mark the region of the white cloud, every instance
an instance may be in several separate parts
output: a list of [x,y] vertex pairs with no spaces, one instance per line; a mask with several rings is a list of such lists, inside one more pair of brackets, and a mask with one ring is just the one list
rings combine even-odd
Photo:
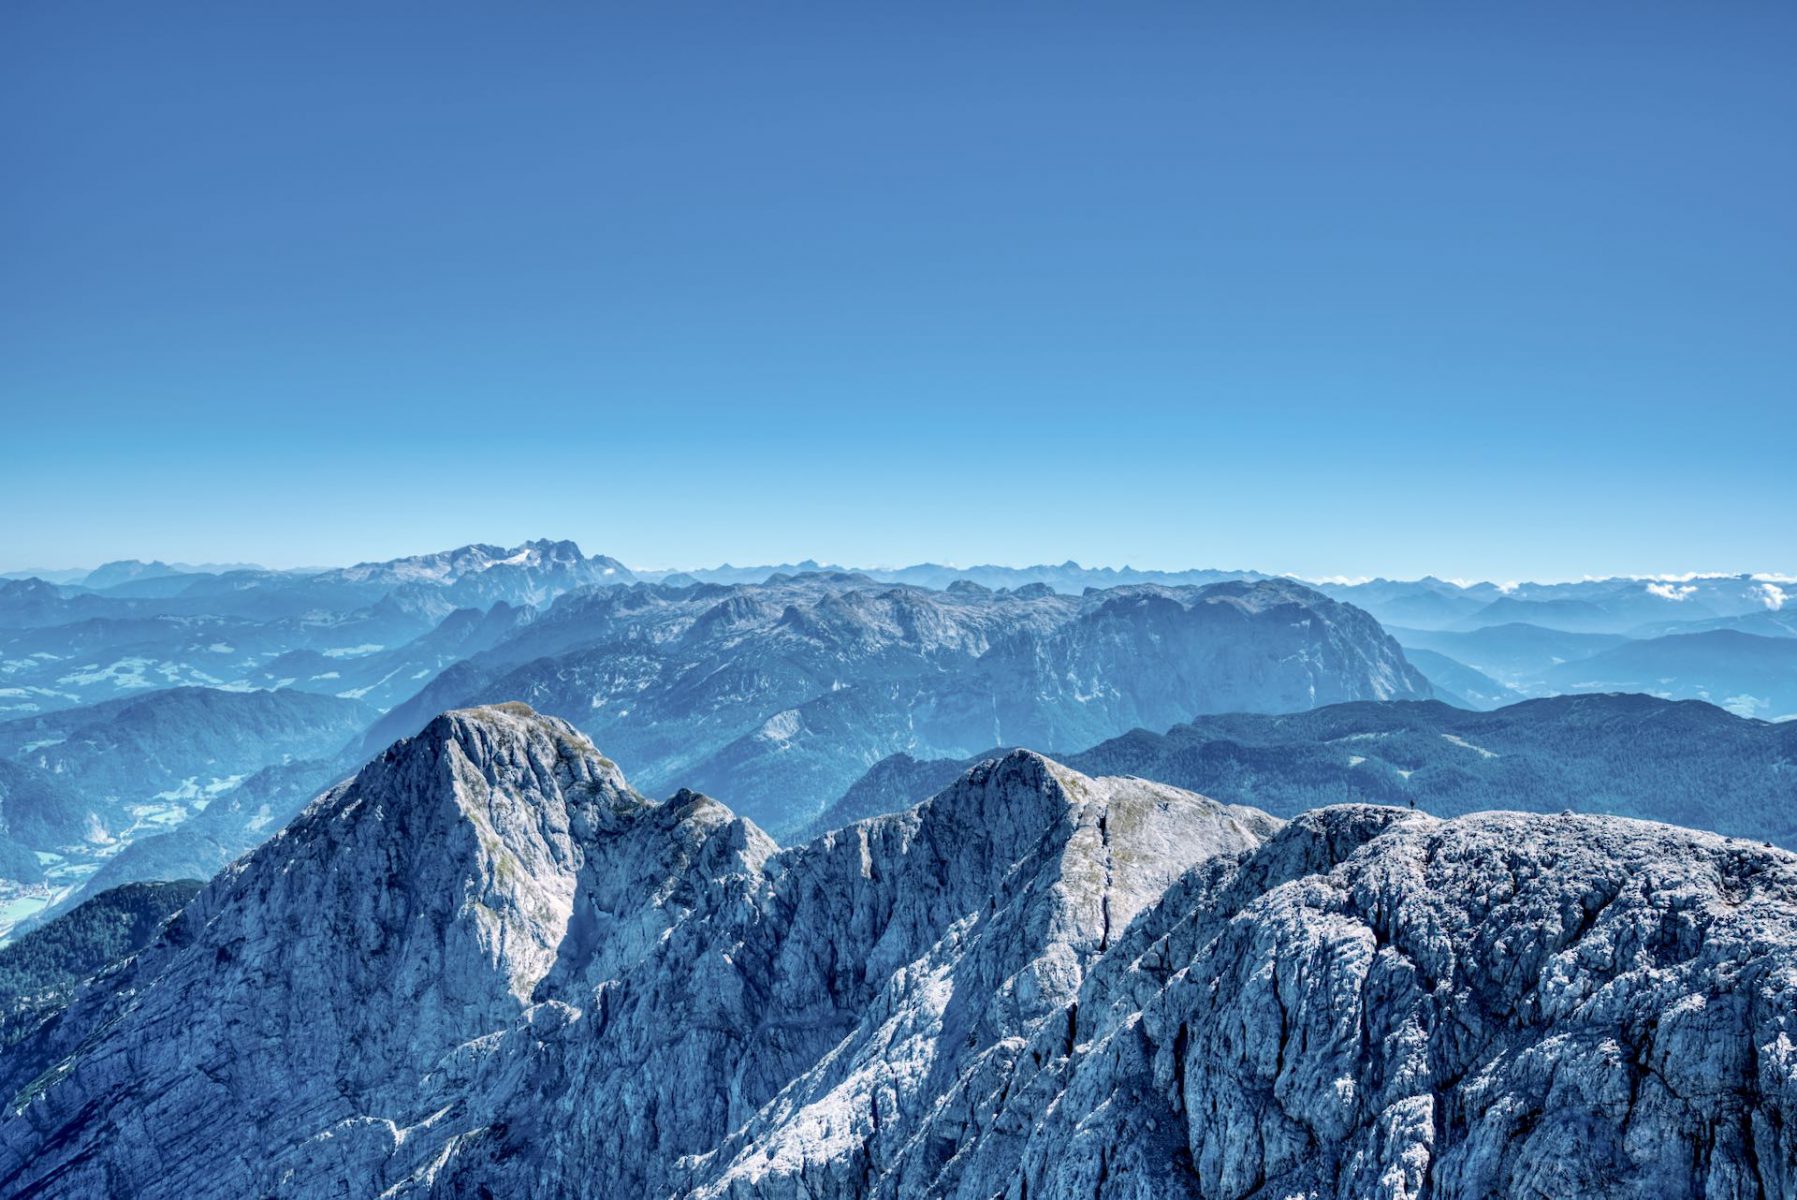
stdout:
[[1787,592],[1775,583],[1767,582],[1760,585],[1760,590],[1762,601],[1769,610],[1777,611],[1781,609],[1789,597]]
[[1646,586],[1646,592],[1670,601],[1681,602],[1697,591],[1697,587],[1693,584],[1675,585],[1671,583],[1651,583]]

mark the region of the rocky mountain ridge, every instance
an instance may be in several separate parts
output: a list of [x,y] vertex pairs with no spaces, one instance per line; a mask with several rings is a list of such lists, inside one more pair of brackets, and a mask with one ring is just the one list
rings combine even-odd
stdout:
[[1326,808],[1289,823],[1141,781],[1088,778],[1026,751],[981,764],[925,804],[784,850],[716,802],[687,791],[653,804],[568,724],[511,705],[449,714],[378,759],[205,889],[153,944],[94,983],[0,1066],[12,1101],[0,1130],[0,1190],[9,1195],[239,1196],[590,1194],[759,1197],[1207,1197],[1740,1196],[1786,1194],[1796,1176],[1797,858],[1748,843],[1614,818],[1493,814],[1448,821],[1367,805]]
[[579,592],[566,596],[514,636],[446,672],[373,728],[363,746],[370,753],[442,709],[514,698],[565,718],[634,764],[638,777],[657,790],[683,785],[732,793],[746,815],[780,830],[811,818],[870,764],[893,752],[967,755],[1001,742],[1085,746],[1139,725],[1167,725],[1207,711],[1292,711],[1339,700],[1427,697],[1429,685],[1370,617],[1290,581],[1226,582],[1202,588],[1132,587],[1064,597],[1044,589],[996,592],[968,583],[943,592],[875,584],[857,576],[817,575],[754,586],[640,586]]
[[467,627],[483,620],[518,623],[569,590],[628,582],[632,574],[613,558],[584,555],[573,542],[538,540],[512,548],[476,544],[438,553],[317,571],[228,570],[223,572],[109,569],[95,590],[34,579],[0,581],[0,716],[29,715],[169,686],[298,688],[392,705],[450,662],[444,651],[472,653],[491,642]]

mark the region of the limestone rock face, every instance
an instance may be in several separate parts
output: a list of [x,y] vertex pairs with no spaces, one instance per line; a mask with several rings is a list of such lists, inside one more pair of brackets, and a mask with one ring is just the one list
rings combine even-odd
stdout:
[[686,791],[652,804],[566,723],[511,705],[448,713],[315,802],[290,828],[213,882],[149,948],[91,984],[67,1011],[0,1063],[11,1104],[0,1128],[0,1196],[247,1196],[1164,1197],[1774,1196],[1796,1191],[1797,858],[1756,845],[1615,818],[1484,815],[1445,821],[1373,806],[1320,809],[1290,823],[1134,778],[1091,779],[1024,750],[982,763],[926,803],[783,849],[713,800]]
[[1013,1084],[991,1121],[1022,1130],[1021,1149],[979,1138],[964,1177],[986,1183],[1012,1170],[1031,1195],[1192,1195],[1219,1200],[1281,1196],[1789,1196],[1797,1186],[1797,1150],[1786,1131],[1792,1100],[1797,872],[1788,853],[1620,818],[1490,814],[1444,822],[1394,810],[1340,806],[1300,817],[1254,855],[1187,875],[1090,977],[1081,997],[1081,1045],[1055,1070],[1047,1119],[1031,1119]]

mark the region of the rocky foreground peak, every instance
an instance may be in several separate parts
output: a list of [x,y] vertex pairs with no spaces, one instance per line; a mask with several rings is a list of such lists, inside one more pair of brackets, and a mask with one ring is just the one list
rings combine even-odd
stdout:
[[523,703],[512,702],[447,712],[432,721],[418,736],[397,743],[365,768],[355,781],[360,793],[390,793],[409,799],[453,798],[461,811],[471,819],[511,800],[513,807],[544,810],[530,814],[535,820],[554,821],[557,814],[584,814],[590,821],[619,816],[648,803],[629,786],[617,765],[599,753],[588,738],[564,719],[539,714]]
[[717,801],[693,792],[647,801],[573,727],[515,704],[448,712],[322,796],[281,835],[218,878],[140,955],[104,976],[0,1065],[11,1106],[0,1128],[0,1195],[460,1195],[1197,1197],[1790,1194],[1797,1168],[1789,1127],[1797,1111],[1797,859],[1753,844],[1620,819],[1489,815],[1446,821],[1368,805],[1321,809],[1288,823],[1139,779],[1088,777],[1026,750],[981,763],[927,802],[783,849]]

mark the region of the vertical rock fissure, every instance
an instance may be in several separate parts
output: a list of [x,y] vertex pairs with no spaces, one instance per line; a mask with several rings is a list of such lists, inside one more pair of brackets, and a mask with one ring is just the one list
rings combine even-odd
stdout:
[[1101,921],[1100,954],[1108,950],[1111,938],[1111,894],[1113,882],[1113,849],[1110,838],[1108,820],[1109,816],[1108,807],[1100,813],[1097,824],[1104,856],[1104,876],[1100,899]]

